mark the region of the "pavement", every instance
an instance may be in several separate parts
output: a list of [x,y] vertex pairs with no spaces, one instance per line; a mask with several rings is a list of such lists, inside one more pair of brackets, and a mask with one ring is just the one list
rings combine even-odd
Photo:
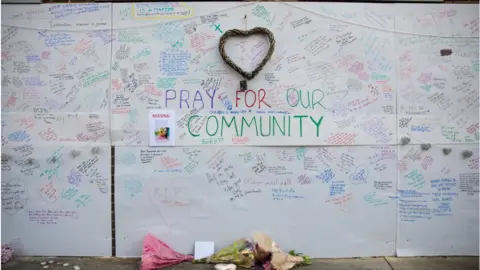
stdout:
[[[393,270],[402,270],[406,269],[423,270],[479,270],[479,257],[378,257],[370,258],[329,259],[312,259],[312,265],[294,268],[300,270]],[[43,269],[54,270],[80,269],[87,270],[139,270],[140,259],[101,257],[57,257],[53,258],[41,257],[23,257],[1,266],[2,269],[17,270],[39,270]],[[164,268],[161,270],[214,270],[214,265],[183,263],[170,267]]]

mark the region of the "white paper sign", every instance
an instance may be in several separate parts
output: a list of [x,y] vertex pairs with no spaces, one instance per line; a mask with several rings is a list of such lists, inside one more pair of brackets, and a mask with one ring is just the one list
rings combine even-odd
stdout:
[[195,244],[194,259],[197,260],[204,258],[209,257],[214,254],[214,242],[195,242]]
[[149,136],[150,146],[175,146],[175,111],[159,110],[151,110],[149,113]]

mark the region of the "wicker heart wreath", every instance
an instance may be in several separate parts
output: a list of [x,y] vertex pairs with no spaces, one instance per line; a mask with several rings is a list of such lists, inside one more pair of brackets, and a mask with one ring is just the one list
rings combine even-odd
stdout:
[[[249,30],[245,30],[233,29],[226,31],[221,37],[219,41],[219,51],[222,58],[230,67],[236,71],[246,79],[240,82],[240,89],[243,91],[247,90],[247,80],[253,79],[263,68],[270,59],[274,51],[275,47],[275,41],[273,33],[269,30],[265,28],[261,27],[256,27]],[[265,35],[269,39],[270,45],[269,49],[265,57],[253,71],[249,72],[245,71],[234,63],[228,56],[225,51],[225,45],[227,40],[232,37],[248,37],[256,34]]]

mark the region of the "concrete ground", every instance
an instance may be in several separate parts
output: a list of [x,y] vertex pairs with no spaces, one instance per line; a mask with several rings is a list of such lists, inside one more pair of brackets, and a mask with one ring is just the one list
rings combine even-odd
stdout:
[[[389,270],[393,269],[398,270],[410,269],[415,270],[479,270],[479,257],[409,257],[405,258],[391,257],[376,257],[374,258],[329,259],[314,259],[312,265],[303,267],[295,268],[301,270]],[[37,257],[24,257],[3,265],[1,269],[18,270],[39,270],[43,269],[54,270],[80,269],[87,270],[138,270],[140,264],[139,259],[105,258],[99,258],[59,257],[55,258]],[[211,265],[183,263],[178,265],[166,268],[163,270],[213,270],[215,266]]]

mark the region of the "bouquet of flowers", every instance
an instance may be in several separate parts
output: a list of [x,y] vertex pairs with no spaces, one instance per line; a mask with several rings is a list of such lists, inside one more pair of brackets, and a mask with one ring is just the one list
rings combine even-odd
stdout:
[[194,260],[193,263],[204,263],[223,264],[227,264],[231,263],[236,265],[240,267],[249,268],[253,267],[254,263],[254,259],[253,255],[252,244],[249,240],[245,239],[239,239],[229,246],[212,255],[209,257],[198,260]]
[[144,239],[143,250],[141,258],[141,270],[153,270],[177,264],[187,261],[192,261],[193,257],[189,255],[180,254],[172,249],[165,243],[159,240],[149,233]]
[[279,247],[269,236],[262,234],[255,234],[252,240],[249,240],[244,238],[236,241],[231,245],[223,249],[209,257],[198,260],[194,260],[193,263],[233,264],[245,268],[262,268],[266,270],[287,270],[293,268],[294,266],[307,265],[311,264],[310,257],[295,253],[294,251],[287,253],[283,252]]

